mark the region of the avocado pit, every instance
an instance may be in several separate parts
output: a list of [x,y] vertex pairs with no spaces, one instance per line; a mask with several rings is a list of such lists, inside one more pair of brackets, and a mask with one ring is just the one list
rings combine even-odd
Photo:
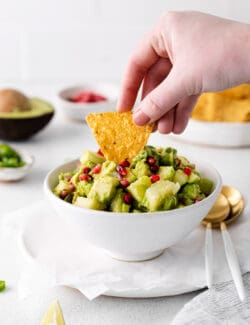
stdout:
[[14,89],[4,89],[0,90],[0,112],[3,113],[11,113],[15,111],[19,111],[21,112],[26,111],[30,111],[31,110],[31,106],[29,100],[25,95],[18,91]]

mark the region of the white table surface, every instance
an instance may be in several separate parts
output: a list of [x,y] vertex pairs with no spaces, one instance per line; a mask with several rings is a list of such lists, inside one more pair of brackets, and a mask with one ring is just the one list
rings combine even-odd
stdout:
[[[28,325],[39,324],[43,314],[52,300],[59,299],[63,309],[67,325],[81,325],[85,324],[92,325],[108,325],[112,324],[127,325],[147,324],[164,325],[169,324],[173,318],[186,302],[193,298],[198,293],[192,293],[171,297],[148,299],[132,299],[105,297],[100,297],[93,301],[88,301],[82,294],[75,290],[63,287],[50,289],[39,295],[33,295],[23,300],[18,299],[16,287],[19,273],[17,259],[19,252],[16,246],[15,238],[8,242],[0,237],[0,279],[5,279],[7,283],[7,289],[0,296],[0,324],[9,325],[23,324]],[[97,146],[89,130],[84,122],[80,123],[69,121],[60,114],[60,107],[56,107],[57,112],[50,125],[36,136],[24,142],[10,142],[15,148],[25,149],[35,156],[36,162],[30,174],[20,182],[12,183],[0,183],[0,219],[3,214],[25,206],[42,198],[43,194],[42,184],[45,176],[49,170],[68,159],[78,157],[83,149],[97,150]],[[179,154],[189,157],[198,157],[208,161],[216,167],[222,176],[224,184],[229,184],[239,188],[247,201],[249,194],[250,168],[250,148],[229,149],[206,147],[188,144],[175,140],[169,136],[164,136],[156,133],[151,136],[149,143],[153,145],[164,146],[172,146],[178,149]],[[56,104],[55,95],[58,86],[24,85],[9,85],[16,86],[30,95],[40,96]]]

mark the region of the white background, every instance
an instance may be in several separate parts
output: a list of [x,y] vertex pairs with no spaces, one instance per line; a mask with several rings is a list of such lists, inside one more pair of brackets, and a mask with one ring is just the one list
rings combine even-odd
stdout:
[[152,0],[52,0],[0,0],[0,82],[11,84],[14,81],[42,83],[73,80],[80,81],[94,80],[99,81],[119,81],[130,52],[137,42],[157,21],[162,12],[170,10],[199,10],[242,21],[249,22],[250,18],[250,1],[246,0]]

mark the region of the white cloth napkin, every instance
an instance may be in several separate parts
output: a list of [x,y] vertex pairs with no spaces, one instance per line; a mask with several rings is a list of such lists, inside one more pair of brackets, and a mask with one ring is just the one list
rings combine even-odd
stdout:
[[[199,289],[205,287],[204,246],[205,230],[201,226],[196,229],[186,238],[176,245],[168,249],[159,257],[150,261],[128,263],[115,260],[106,255],[99,249],[91,246],[76,234],[73,227],[66,225],[52,210],[47,201],[41,201],[24,209],[6,215],[2,220],[2,228],[14,238],[13,231],[17,236],[22,258],[19,286],[20,296],[25,297],[30,293],[54,286],[65,285],[79,289],[87,298],[92,299],[102,294],[109,294],[123,296],[150,297],[154,296],[173,295]],[[250,270],[250,227],[249,212],[246,208],[240,219],[229,229],[241,264],[241,268],[244,273]],[[226,261],[220,231],[214,231],[214,255],[214,283],[219,283],[232,279]]]
[[234,283],[231,281],[215,285],[213,288],[199,295],[186,304],[180,312],[176,316],[170,325],[202,325],[200,324],[209,325],[246,325],[250,324],[250,273],[244,274],[244,283],[247,295],[245,301],[241,302],[237,297],[237,292],[236,294]]

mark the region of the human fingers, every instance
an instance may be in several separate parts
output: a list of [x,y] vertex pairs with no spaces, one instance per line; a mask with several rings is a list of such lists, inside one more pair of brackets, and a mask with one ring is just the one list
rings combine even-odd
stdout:
[[193,109],[198,98],[198,96],[194,95],[192,96],[190,96],[181,101],[175,110],[175,112],[174,123],[172,132],[176,134],[179,134],[184,131],[188,123],[189,118]]
[[152,40],[153,34],[151,33],[145,37],[136,48],[130,58],[127,66],[125,70],[124,77],[122,83],[121,90],[119,98],[117,105],[117,110],[121,112],[130,110],[133,106],[136,99],[139,88],[145,75],[148,70],[159,58],[152,45]]
[[167,76],[172,66],[172,65],[169,59],[163,58],[159,58],[157,62],[153,65],[151,67],[147,72],[143,82],[142,99],[162,82]]
[[181,73],[177,73],[173,67],[167,78],[144,98],[139,105],[139,107],[135,110],[133,120],[138,125],[142,125],[154,122],[158,120],[185,98],[189,96],[184,80]]
[[167,134],[171,132],[172,132],[174,125],[175,112],[175,108],[172,108],[171,110],[167,112],[164,116],[159,119],[157,123],[157,128],[159,132],[163,134]]

